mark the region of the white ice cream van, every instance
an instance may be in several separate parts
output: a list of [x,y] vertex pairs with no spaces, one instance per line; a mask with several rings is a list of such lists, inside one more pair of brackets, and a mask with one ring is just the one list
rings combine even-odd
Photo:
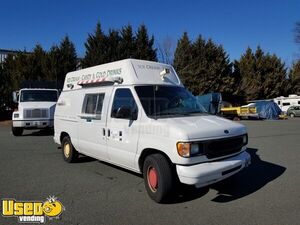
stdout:
[[18,109],[13,112],[12,117],[12,131],[13,135],[18,136],[22,135],[24,129],[38,129],[53,128],[53,124],[55,107],[58,97],[58,90],[54,89],[25,88],[13,93],[14,102],[18,103]]
[[127,169],[135,172],[143,174],[146,189],[150,197],[157,202],[165,201],[172,192],[178,180],[182,183],[199,187],[211,184],[231,176],[250,164],[250,155],[245,151],[248,140],[246,128],[242,125],[217,116],[209,115],[183,85],[172,66],[154,62],[131,59],[127,59],[67,73],[62,93],[57,102],[54,121],[54,141],[61,145],[64,160],[68,162],[74,162],[80,153]]

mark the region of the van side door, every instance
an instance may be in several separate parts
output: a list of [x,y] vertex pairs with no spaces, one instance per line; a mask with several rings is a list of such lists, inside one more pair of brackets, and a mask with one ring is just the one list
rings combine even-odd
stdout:
[[114,92],[111,104],[110,109],[107,116],[107,138],[108,154],[110,161],[115,164],[123,166],[129,168],[134,169],[134,161],[136,153],[139,134],[139,127],[138,108],[132,87],[120,87],[114,89]]
[[106,117],[112,88],[106,87],[101,87],[101,89],[93,88],[85,90],[82,105],[81,111],[79,115],[78,134],[78,143],[80,151],[81,152],[89,156],[99,159],[107,160],[108,158],[107,151],[106,128]]

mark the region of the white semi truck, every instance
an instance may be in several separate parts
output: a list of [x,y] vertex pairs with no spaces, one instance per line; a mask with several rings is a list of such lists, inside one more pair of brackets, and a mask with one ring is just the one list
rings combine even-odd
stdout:
[[25,88],[13,93],[13,98],[14,102],[18,104],[18,108],[13,112],[12,117],[12,132],[14,136],[19,136],[23,134],[23,129],[38,129],[53,128],[53,124],[54,114],[56,104],[58,97],[58,90],[54,89]]

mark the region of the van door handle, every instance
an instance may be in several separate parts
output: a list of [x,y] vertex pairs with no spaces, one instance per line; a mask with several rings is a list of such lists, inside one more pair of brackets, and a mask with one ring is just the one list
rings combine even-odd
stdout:
[[110,137],[110,129],[108,129],[108,137]]
[[103,132],[103,136],[107,135],[106,134],[106,131],[104,127],[102,131]]

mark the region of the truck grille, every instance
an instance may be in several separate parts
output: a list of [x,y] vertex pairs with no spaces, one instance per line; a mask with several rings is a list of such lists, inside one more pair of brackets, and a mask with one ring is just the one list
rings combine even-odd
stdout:
[[46,109],[27,109],[25,110],[24,111],[24,118],[47,118],[48,114],[48,110]]
[[243,136],[239,136],[237,137],[230,138],[215,140],[209,141],[204,144],[205,145],[204,150],[206,155],[208,159],[220,157],[238,152],[240,151],[244,144],[243,143]]

